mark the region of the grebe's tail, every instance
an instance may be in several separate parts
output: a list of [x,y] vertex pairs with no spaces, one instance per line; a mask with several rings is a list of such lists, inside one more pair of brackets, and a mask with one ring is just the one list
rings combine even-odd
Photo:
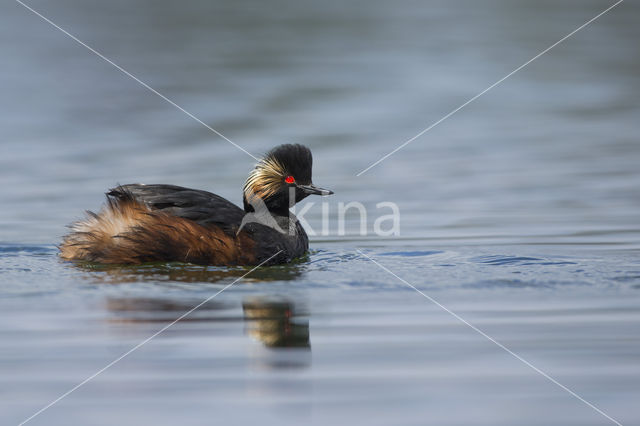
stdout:
[[61,258],[67,260],[93,262],[107,264],[138,264],[146,262],[178,261],[202,264],[236,264],[240,262],[250,264],[256,259],[250,259],[253,250],[247,250],[252,243],[247,239],[228,235],[217,227],[204,226],[193,221],[150,208],[140,202],[128,191],[121,186],[107,193],[107,203],[99,213],[87,212],[86,218],[71,225],[71,232],[65,236],[59,248]]

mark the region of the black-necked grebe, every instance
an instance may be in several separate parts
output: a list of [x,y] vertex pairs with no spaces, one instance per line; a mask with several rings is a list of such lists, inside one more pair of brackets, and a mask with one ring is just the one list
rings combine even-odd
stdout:
[[294,204],[311,194],[330,195],[331,191],[312,185],[312,154],[306,146],[285,144],[274,148],[264,156],[250,173],[243,188],[244,210],[214,193],[171,185],[157,184],[150,185],[138,184],[121,185],[107,192],[107,205],[98,213],[87,212],[87,218],[72,225],[72,232],[63,238],[59,253],[64,260],[85,261],[107,264],[133,264],[174,261],[208,265],[257,265],[277,254],[267,264],[287,263],[308,251],[308,237],[297,219],[288,211]]

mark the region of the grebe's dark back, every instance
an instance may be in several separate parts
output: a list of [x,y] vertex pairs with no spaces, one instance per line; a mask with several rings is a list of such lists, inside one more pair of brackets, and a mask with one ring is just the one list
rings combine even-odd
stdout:
[[286,263],[308,251],[308,238],[299,221],[288,211],[294,204],[311,194],[330,195],[331,191],[315,187],[312,183],[312,154],[306,146],[286,144],[278,146],[265,155],[250,173],[243,188],[244,210],[218,195],[209,192],[172,185],[156,184],[152,185],[134,184],[119,186],[107,192],[107,204],[99,213],[87,212],[87,218],[71,225],[72,232],[63,238],[59,253],[63,259],[110,264],[134,264],[153,262],[177,261],[208,265],[254,265],[262,262],[279,252],[268,264]]

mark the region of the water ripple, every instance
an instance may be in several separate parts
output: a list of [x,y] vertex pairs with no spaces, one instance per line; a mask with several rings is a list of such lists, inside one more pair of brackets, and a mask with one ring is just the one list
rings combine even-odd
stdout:
[[394,256],[413,257],[430,256],[432,255],[444,253],[443,251],[433,250],[435,251],[403,251],[387,252],[377,254],[383,256]]
[[488,255],[484,256],[472,257],[470,260],[475,263],[494,265],[575,265],[577,262],[565,261],[555,261],[547,259],[521,256],[497,255]]

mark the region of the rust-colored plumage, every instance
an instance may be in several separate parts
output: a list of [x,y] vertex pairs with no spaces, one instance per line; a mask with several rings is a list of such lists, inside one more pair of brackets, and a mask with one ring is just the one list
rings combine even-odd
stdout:
[[136,264],[155,261],[179,261],[200,264],[252,264],[256,261],[253,248],[254,242],[242,231],[236,236],[228,235],[218,227],[201,225],[191,220],[171,215],[161,211],[153,211],[130,196],[124,199],[109,197],[107,204],[99,214],[87,212],[87,218],[72,225],[72,233],[65,237],[60,247],[60,255],[65,260],[80,260],[108,264]]

